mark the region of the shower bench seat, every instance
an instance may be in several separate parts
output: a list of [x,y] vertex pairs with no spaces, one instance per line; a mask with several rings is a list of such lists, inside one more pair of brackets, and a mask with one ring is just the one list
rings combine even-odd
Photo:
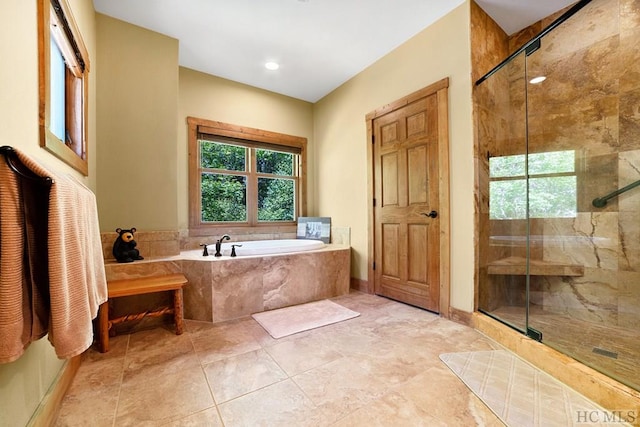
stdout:
[[[584,266],[575,264],[560,263],[549,261],[531,259],[529,265],[530,275],[543,276],[584,276]],[[527,260],[523,257],[513,256],[491,262],[488,265],[488,274],[495,275],[526,275],[527,271]]]
[[[109,351],[109,335],[115,335],[114,325],[128,321],[139,320],[145,317],[156,317],[167,314],[173,314],[175,325],[176,335],[183,334],[183,295],[182,288],[188,281],[182,273],[170,274],[130,279],[114,280],[108,281],[108,301],[100,305],[98,319],[98,328],[99,348],[102,353]],[[115,298],[139,295],[165,291],[171,291],[173,295],[173,307],[163,307],[150,311],[127,315],[112,319],[109,314],[109,301]]]

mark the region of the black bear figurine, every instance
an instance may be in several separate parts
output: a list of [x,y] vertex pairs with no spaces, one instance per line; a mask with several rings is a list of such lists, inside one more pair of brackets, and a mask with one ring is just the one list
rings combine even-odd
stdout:
[[116,260],[121,263],[126,263],[144,259],[136,248],[137,243],[134,239],[134,233],[136,232],[136,228],[134,227],[130,229],[125,229],[117,228],[116,231],[119,234],[113,246],[113,255]]

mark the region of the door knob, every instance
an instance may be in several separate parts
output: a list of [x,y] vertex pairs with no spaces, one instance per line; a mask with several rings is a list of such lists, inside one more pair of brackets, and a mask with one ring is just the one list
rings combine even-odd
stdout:
[[433,210],[432,211],[428,213],[424,213],[423,211],[422,215],[432,218],[436,218],[438,215],[437,211]]

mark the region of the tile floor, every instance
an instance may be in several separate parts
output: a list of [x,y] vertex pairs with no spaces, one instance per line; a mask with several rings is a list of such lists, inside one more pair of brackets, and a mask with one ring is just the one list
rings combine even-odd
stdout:
[[336,324],[274,340],[251,317],[221,324],[187,321],[185,334],[177,337],[168,326],[115,337],[111,341],[111,352],[104,354],[89,350],[62,405],[57,426],[360,426],[503,426],[501,422],[449,369],[438,357],[440,353],[497,349],[502,348],[489,338],[470,328],[441,318],[434,314],[383,298],[356,292],[333,301],[361,313],[359,317]]

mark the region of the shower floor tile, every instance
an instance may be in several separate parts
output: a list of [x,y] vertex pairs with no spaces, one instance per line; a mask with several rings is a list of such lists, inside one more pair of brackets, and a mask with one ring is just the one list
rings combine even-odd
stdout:
[[[545,311],[535,306],[530,309],[530,325],[543,333],[543,343],[619,381],[637,389],[640,389],[640,339],[640,331],[629,328],[624,328],[604,325],[573,318],[567,315]],[[521,325],[524,320],[524,307],[513,307],[505,306],[492,311],[491,314],[515,325]]]

